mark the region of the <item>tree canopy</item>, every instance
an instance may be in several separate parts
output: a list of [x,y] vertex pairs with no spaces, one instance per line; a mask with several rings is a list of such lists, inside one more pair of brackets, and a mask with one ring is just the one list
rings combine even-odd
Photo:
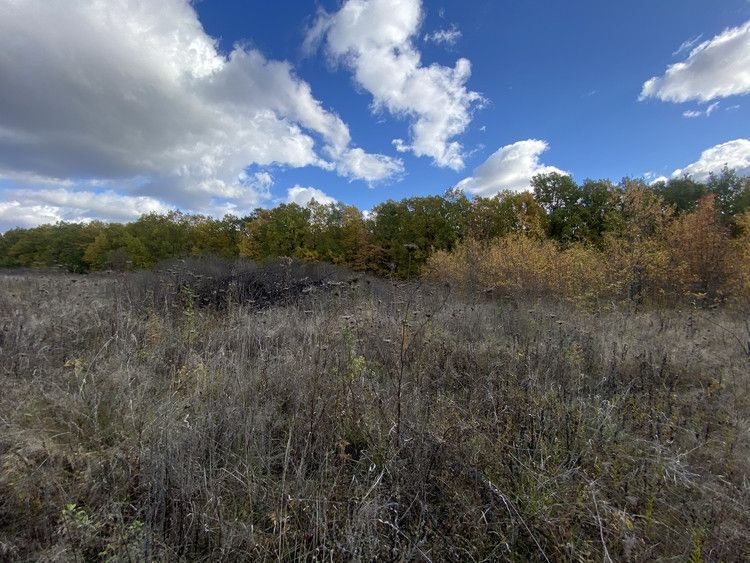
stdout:
[[[212,254],[226,258],[245,256],[260,261],[284,255],[310,261],[325,261],[361,270],[407,278],[417,276],[432,254],[451,250],[464,240],[489,241],[514,234],[552,242],[562,248],[579,245],[602,249],[614,238],[634,246],[658,232],[667,237],[667,225],[678,222],[682,216],[703,213],[700,229],[715,228],[739,238],[750,206],[750,178],[737,175],[733,170],[725,169],[702,183],[686,176],[651,185],[627,178],[616,184],[608,180],[586,180],[579,185],[569,176],[557,173],[542,174],[533,178],[530,192],[503,191],[494,196],[469,198],[459,190],[448,190],[444,194],[384,201],[367,214],[341,203],[323,204],[313,201],[306,207],[290,202],[271,209],[257,209],[245,217],[228,216],[217,218],[173,212],[165,214],[148,214],[131,223],[61,223],[25,229],[11,229],[0,236],[0,267],[59,267],[74,272],[149,268],[164,260],[200,254]],[[716,224],[708,224],[700,202],[710,195],[716,214]]]

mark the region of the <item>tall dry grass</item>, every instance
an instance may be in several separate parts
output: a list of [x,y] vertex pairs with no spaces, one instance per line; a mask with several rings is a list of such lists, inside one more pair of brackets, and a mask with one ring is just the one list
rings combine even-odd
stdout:
[[503,300],[458,294],[441,285],[412,285],[367,278],[299,273],[291,263],[280,277],[258,268],[252,279],[283,290],[277,302],[238,298],[237,290],[220,303],[196,299],[205,280],[229,277],[235,289],[248,286],[236,270],[182,268],[142,277],[5,275],[0,280],[0,557],[15,560],[432,560],[749,560],[750,463],[748,318],[735,310],[583,308],[544,298],[544,286]]

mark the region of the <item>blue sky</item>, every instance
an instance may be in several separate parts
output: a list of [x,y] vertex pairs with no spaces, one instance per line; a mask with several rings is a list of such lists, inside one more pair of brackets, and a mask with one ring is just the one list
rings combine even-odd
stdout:
[[59,220],[132,220],[142,212],[178,209],[209,214],[242,213],[284,201],[338,200],[367,210],[385,199],[439,193],[457,184],[470,194],[491,195],[502,189],[525,190],[532,174],[559,169],[577,178],[670,177],[688,172],[699,179],[727,164],[750,174],[750,3],[746,0],[577,1],[529,0],[359,0],[273,3],[242,0],[163,1],[129,0],[97,4],[91,0],[0,0],[0,117],[0,230]]

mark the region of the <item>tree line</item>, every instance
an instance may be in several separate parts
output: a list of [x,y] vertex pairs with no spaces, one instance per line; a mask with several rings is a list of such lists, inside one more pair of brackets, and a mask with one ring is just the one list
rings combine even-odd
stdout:
[[435,272],[435,259],[471,243],[482,244],[514,237],[546,244],[558,251],[584,249],[601,254],[613,252],[613,240],[633,246],[651,238],[674,236],[674,226],[687,217],[704,217],[710,199],[711,230],[724,242],[741,238],[750,224],[750,179],[727,169],[701,182],[686,176],[650,185],[640,180],[626,178],[617,184],[608,180],[586,180],[579,184],[569,176],[553,173],[534,176],[531,192],[502,192],[492,197],[469,197],[455,189],[440,195],[390,200],[378,205],[368,214],[342,203],[324,205],[314,201],[305,207],[290,202],[271,209],[257,209],[246,217],[226,216],[220,219],[177,212],[145,215],[130,224],[95,222],[81,223],[63,222],[31,228],[14,228],[0,235],[0,266],[38,268],[60,267],[76,273],[149,268],[164,260],[211,253],[226,258],[247,257],[260,261],[279,256],[295,257],[308,261],[326,261],[356,270],[407,278],[419,276],[432,256],[431,271]]

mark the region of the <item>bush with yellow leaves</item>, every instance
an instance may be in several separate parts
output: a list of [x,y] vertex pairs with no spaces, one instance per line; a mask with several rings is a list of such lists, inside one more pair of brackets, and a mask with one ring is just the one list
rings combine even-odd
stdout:
[[607,263],[604,255],[591,247],[576,245],[563,249],[550,240],[542,240],[519,234],[513,234],[487,242],[480,242],[470,239],[461,243],[451,252],[437,252],[428,261],[423,272],[426,279],[446,281],[459,288],[491,290],[499,295],[540,297],[555,296],[577,300],[605,297],[622,291],[621,285]]
[[702,198],[694,212],[676,216],[642,189],[635,187],[626,191],[623,225],[608,235],[601,246],[583,245],[560,246],[552,240],[514,234],[488,241],[464,240],[451,252],[443,251],[433,254],[423,269],[423,277],[435,281],[447,281],[455,287],[470,290],[490,290],[501,296],[553,297],[582,302],[602,300],[631,300],[637,303],[667,304],[688,301],[705,306],[729,300],[750,302],[750,214],[741,215],[735,223],[742,236],[733,240],[720,218],[712,195]]

